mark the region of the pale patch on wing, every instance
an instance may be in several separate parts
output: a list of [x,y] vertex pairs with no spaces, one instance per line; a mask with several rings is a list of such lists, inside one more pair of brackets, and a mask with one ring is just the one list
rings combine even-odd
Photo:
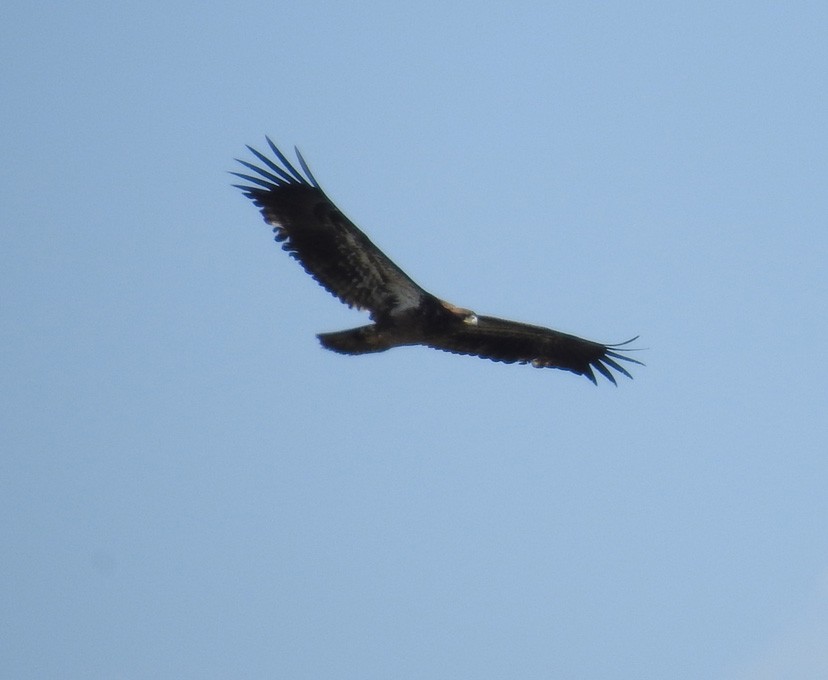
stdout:
[[288,233],[285,225],[275,216],[269,213],[265,219],[266,223],[274,227],[274,235],[277,241],[281,242],[288,238]]
[[422,302],[422,296],[418,291],[409,286],[394,285],[392,289],[394,300],[391,311],[392,316],[404,313],[412,309],[419,307]]
[[354,282],[355,288],[365,293],[367,298],[374,298],[373,309],[384,308],[390,315],[397,315],[419,306],[422,301],[422,290],[380,251],[374,247],[367,249],[358,236],[353,231],[341,229],[338,236],[345,242],[339,245],[342,256],[348,259],[354,272],[361,272],[361,279]]

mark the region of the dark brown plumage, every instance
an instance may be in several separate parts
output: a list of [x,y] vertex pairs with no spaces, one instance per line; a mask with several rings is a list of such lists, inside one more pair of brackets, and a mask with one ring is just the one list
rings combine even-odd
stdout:
[[367,310],[374,323],[363,327],[317,335],[325,348],[344,354],[364,354],[406,345],[423,345],[453,353],[473,355],[506,363],[530,363],[534,366],[557,368],[583,375],[596,384],[593,368],[615,384],[615,377],[610,369],[631,377],[619,361],[642,363],[621,353],[631,340],[619,345],[604,345],[546,328],[476,314],[439,299],[419,286],[368,239],[325,195],[298,150],[297,156],[304,174],[297,170],[268,137],[267,142],[281,165],[248,146],[263,167],[239,159],[241,164],[256,174],[232,173],[250,184],[236,186],[259,207],[267,223],[272,225],[276,240],[314,279],[348,306]]

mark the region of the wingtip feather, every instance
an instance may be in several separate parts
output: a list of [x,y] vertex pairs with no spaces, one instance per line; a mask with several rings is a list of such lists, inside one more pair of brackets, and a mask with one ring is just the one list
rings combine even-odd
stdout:
[[312,185],[317,188],[321,188],[318,182],[311,171],[307,163],[301,153],[298,147],[294,146],[294,150],[301,166],[303,170],[306,174]]
[[293,176],[293,181],[306,182],[302,176],[286,157],[278,148],[268,136],[266,136],[266,140],[272,151],[284,165]]

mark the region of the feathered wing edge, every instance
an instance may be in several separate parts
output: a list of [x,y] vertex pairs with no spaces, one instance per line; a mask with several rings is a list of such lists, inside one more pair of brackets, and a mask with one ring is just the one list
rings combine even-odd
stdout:
[[276,240],[319,283],[347,305],[369,310],[374,319],[382,318],[399,306],[417,306],[425,292],[338,209],[325,194],[298,149],[296,153],[303,175],[267,136],[268,144],[281,166],[251,146],[246,147],[265,167],[239,159],[239,163],[258,175],[230,172],[250,184],[233,184],[258,206],[269,224],[273,225]]
[[[274,172],[271,172],[241,159],[234,159],[239,163],[263,177],[258,177],[236,172],[229,173],[247,181],[270,190],[289,184],[306,184],[321,190],[320,186],[297,147],[293,147],[305,176],[302,175],[276,146],[269,137],[265,137],[270,148],[285,168],[279,166],[266,156],[250,146],[246,145],[247,149],[269,168]],[[244,192],[249,191],[252,187],[241,185],[232,185]]]
[[[617,386],[615,378],[606,366],[608,366],[616,370],[631,380],[633,376],[620,364],[616,360],[626,361],[635,364],[643,366],[642,362],[619,352],[623,352],[636,351],[636,348],[625,348],[624,346],[638,340],[638,335],[623,342],[614,344],[604,345],[605,350],[600,359],[596,360],[590,364],[603,375],[609,379],[613,384]],[[583,374],[595,384],[598,384],[591,370]]]
[[430,347],[453,353],[477,356],[499,362],[531,364],[539,368],[556,368],[583,375],[597,386],[596,371],[617,386],[616,378],[612,370],[631,379],[632,375],[619,361],[642,365],[643,363],[625,354],[634,349],[625,347],[636,340],[638,336],[621,343],[606,345],[550,329],[492,317],[478,316],[476,325],[469,324],[455,330],[443,337],[435,338],[427,343]]

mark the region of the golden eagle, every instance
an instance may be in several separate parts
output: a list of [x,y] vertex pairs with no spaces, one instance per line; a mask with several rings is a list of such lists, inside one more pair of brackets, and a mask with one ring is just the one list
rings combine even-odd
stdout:
[[605,345],[546,328],[480,315],[437,298],[419,286],[367,238],[326,196],[297,149],[296,153],[304,175],[296,169],[270,139],[265,138],[281,165],[249,146],[249,150],[265,167],[236,159],[257,176],[232,172],[251,185],[235,185],[260,208],[266,222],[272,225],[276,240],[316,281],[350,307],[368,310],[374,323],[357,328],[317,335],[324,348],[345,354],[360,354],[384,351],[397,346],[420,345],[459,354],[474,355],[496,361],[562,369],[583,375],[597,385],[593,368],[616,384],[611,368],[631,378],[619,361],[642,363],[620,353],[628,350],[621,348],[637,338],[615,345]]

